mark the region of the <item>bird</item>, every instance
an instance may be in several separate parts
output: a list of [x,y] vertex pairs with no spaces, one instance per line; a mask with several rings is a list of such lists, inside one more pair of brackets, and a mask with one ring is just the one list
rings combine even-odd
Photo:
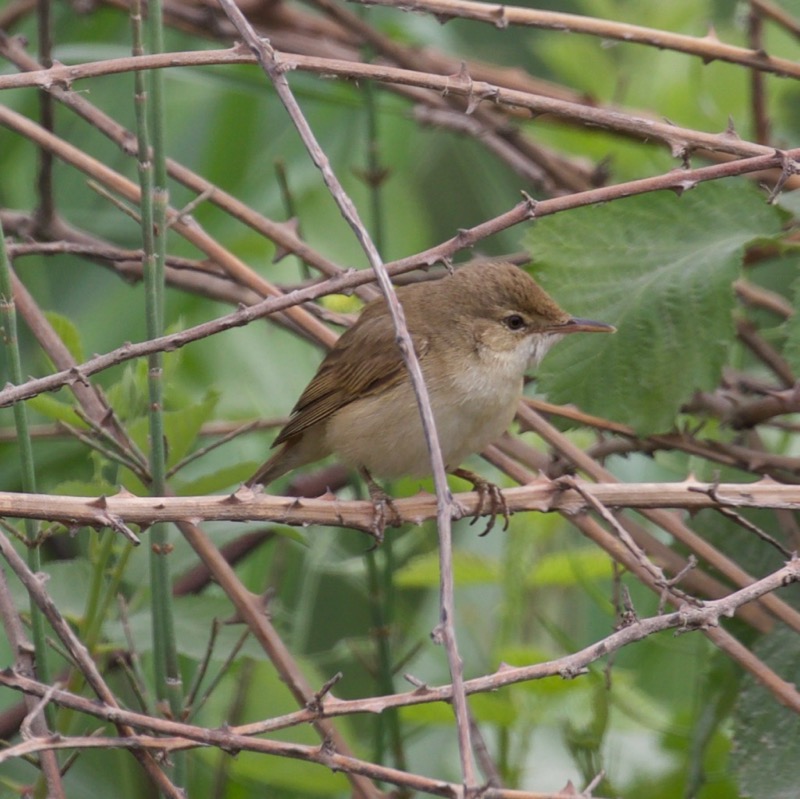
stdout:
[[[440,278],[395,289],[425,382],[446,471],[469,481],[480,494],[479,514],[486,494],[503,508],[507,524],[508,514],[498,488],[460,464],[501,436],[511,423],[523,391],[525,374],[540,363],[550,347],[566,335],[579,332],[615,332],[612,325],[569,315],[521,268],[504,260],[468,264]],[[289,419],[272,444],[278,449],[245,484],[269,484],[289,471],[332,455],[362,473],[374,499],[381,491],[374,478],[423,477],[431,474],[429,451],[412,382],[397,341],[396,330],[384,297],[367,304],[354,324],[341,335],[294,406]]]

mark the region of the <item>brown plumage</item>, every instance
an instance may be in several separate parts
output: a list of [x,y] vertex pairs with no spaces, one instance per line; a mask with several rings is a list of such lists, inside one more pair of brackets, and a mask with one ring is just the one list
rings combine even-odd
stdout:
[[[428,390],[447,469],[455,469],[461,460],[501,435],[510,422],[522,391],[524,371],[540,361],[550,346],[567,332],[614,330],[609,325],[571,318],[522,269],[502,261],[459,268],[453,275],[396,289]],[[428,454],[413,388],[397,343],[394,326],[384,299],[378,299],[366,305],[356,323],[340,337],[295,405],[290,419],[272,445],[281,447],[247,483],[269,483],[291,469],[336,453],[344,462],[383,477],[429,474]]]

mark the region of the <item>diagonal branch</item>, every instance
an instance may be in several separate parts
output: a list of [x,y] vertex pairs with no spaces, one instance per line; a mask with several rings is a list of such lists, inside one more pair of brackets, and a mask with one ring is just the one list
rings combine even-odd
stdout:
[[[565,32],[580,33],[622,42],[642,44],[664,50],[671,50],[701,57],[705,63],[717,60],[753,68],[785,77],[800,77],[800,65],[788,59],[771,56],[762,51],[739,47],[721,42],[712,31],[706,37],[696,37],[612,20],[559,12],[467,0],[404,0],[399,10],[429,13],[444,21],[454,18],[462,18],[487,23],[500,28],[516,25]],[[367,5],[398,7],[396,0],[350,0]]]
[[476,784],[469,725],[469,715],[463,685],[463,667],[456,643],[451,521],[455,507],[447,482],[444,464],[428,393],[413,343],[405,322],[405,317],[381,258],[359,216],[357,209],[337,178],[292,93],[284,73],[291,67],[291,62],[282,60],[266,39],[259,38],[233,0],[220,0],[221,5],[269,77],[299,134],[312,160],[319,170],[328,189],[365,252],[386,300],[396,331],[396,342],[406,365],[417,400],[423,428],[428,446],[437,497],[437,525],[439,533],[440,571],[440,631],[447,655],[454,688],[454,706],[457,723],[462,774],[466,790],[472,790]]

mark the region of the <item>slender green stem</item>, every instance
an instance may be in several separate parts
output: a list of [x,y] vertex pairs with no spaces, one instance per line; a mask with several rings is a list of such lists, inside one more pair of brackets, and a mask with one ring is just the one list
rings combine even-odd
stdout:
[[[9,376],[13,383],[19,385],[25,381],[19,348],[17,332],[16,310],[13,293],[10,264],[6,252],[4,231],[0,222],[0,306],[7,357]],[[13,407],[16,430],[22,488],[25,493],[36,493],[36,483],[33,454],[26,407],[23,402],[18,402]],[[35,651],[37,674],[39,681],[49,684],[51,679],[47,656],[45,619],[38,607],[31,601],[31,614],[32,634]],[[28,565],[34,573],[41,571],[41,559],[39,547],[33,544],[37,536],[37,523],[30,518],[24,521],[26,536],[31,545],[27,547]],[[53,706],[48,702],[45,711],[48,725],[53,729],[54,719]]]
[[[293,219],[297,220],[296,235],[301,236],[299,224],[299,220],[294,199],[289,182],[285,164],[283,160],[279,159],[274,162],[276,176],[282,199],[288,219]],[[306,280],[310,279],[312,273],[308,263],[300,259],[301,272]]]
[[[166,212],[168,200],[164,128],[163,74],[160,70],[151,70],[146,76],[136,73],[135,88],[143,245],[146,319],[148,337],[153,340],[163,334],[164,321],[164,268],[166,252]],[[175,643],[174,624],[168,556],[170,550],[166,525],[155,525],[150,534],[151,605],[154,651],[155,690],[158,698],[167,700],[174,715],[178,718],[182,711],[182,686]],[[148,358],[148,372],[150,448],[150,466],[153,496],[163,496],[166,491],[166,459],[163,418],[163,353],[154,351]],[[150,0],[148,7],[148,44],[150,53],[163,52],[162,6],[160,0]],[[135,55],[143,52],[141,33],[141,9],[137,2],[132,17]],[[183,758],[177,758],[178,781],[182,782]]]
[[[381,551],[383,568],[379,568],[375,553],[369,553],[367,557],[368,575],[379,668],[378,689],[387,694],[394,693],[394,685],[390,637],[394,619],[394,561],[392,535],[384,540]],[[377,249],[383,253],[385,247],[384,200],[382,187],[385,171],[381,163],[378,117],[376,102],[376,94],[372,85],[365,85],[364,97],[367,126],[367,156],[366,175],[370,201],[372,236]],[[375,718],[375,753],[377,762],[382,762],[386,736],[394,758],[395,767],[405,769],[405,756],[398,714],[395,709]]]
[[[365,555],[369,604],[372,621],[371,635],[375,643],[378,658],[377,667],[377,680],[378,690],[384,693],[393,693],[391,682],[391,664],[388,640],[389,630],[384,618],[376,551],[371,549]],[[384,763],[386,733],[386,721],[383,714],[378,714],[373,722],[373,758],[376,763]],[[389,682],[388,687],[385,678],[389,673]]]
[[[128,559],[134,548],[129,542],[122,543],[117,534],[111,530],[105,530],[96,560],[95,573],[96,591],[93,583],[85,614],[85,626],[82,639],[91,652],[97,644],[103,623],[108,616],[110,609],[120,588]],[[114,553],[119,548],[119,555],[114,560]]]
[[[39,203],[36,213],[37,222],[44,228],[50,225],[55,214],[55,207],[53,187],[53,170],[54,154],[43,146],[39,151],[39,165],[37,183]],[[38,27],[37,25],[39,60],[44,69],[53,66],[52,54],[53,34],[51,0],[38,0],[37,7]],[[40,124],[51,133],[54,129],[54,111],[55,99],[49,91],[39,90]]]
[[[393,561],[390,549],[382,553],[384,557],[384,570],[379,569],[376,551],[369,551],[366,556],[368,583],[373,633],[377,651],[378,668],[377,683],[379,692],[387,696],[395,692],[391,651],[391,634],[392,630],[391,613],[393,609],[392,596],[394,591],[393,574],[389,572]],[[406,762],[398,714],[395,708],[380,714],[375,720],[374,747],[375,762],[383,762],[387,739],[393,756],[395,767],[405,770]]]
[[[113,547],[118,533],[107,528],[101,535],[101,539],[91,552],[90,559],[93,565],[93,576],[87,594],[80,637],[90,654],[94,656],[103,621],[107,616],[108,595],[103,589],[107,566],[113,554]],[[59,730],[73,733],[76,720],[79,716],[74,710],[61,708],[59,712]],[[72,693],[80,693],[86,681],[85,676],[80,670],[72,670],[67,686]],[[127,545],[128,550],[132,549],[131,545]]]
[[373,240],[378,251],[385,254],[385,215],[384,211],[382,185],[386,174],[380,160],[379,131],[375,89],[372,83],[366,81],[364,94],[367,123],[367,181],[369,190],[372,234]]

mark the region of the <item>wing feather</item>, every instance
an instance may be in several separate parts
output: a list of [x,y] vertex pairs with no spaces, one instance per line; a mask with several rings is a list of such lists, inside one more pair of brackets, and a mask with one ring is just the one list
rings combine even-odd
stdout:
[[[396,342],[395,328],[384,300],[378,299],[365,307],[357,324],[346,331],[322,362],[318,370],[293,409],[291,418],[275,440],[274,447],[327,419],[340,409],[356,399],[384,391],[404,379],[405,365]],[[412,331],[412,339],[417,356],[422,360],[429,348],[429,342],[425,336],[415,336]]]

